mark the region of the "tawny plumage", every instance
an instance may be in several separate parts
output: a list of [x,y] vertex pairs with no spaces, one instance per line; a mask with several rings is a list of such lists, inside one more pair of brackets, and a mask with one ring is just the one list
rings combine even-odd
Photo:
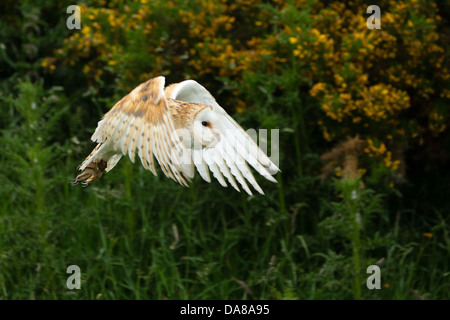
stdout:
[[236,180],[248,194],[252,194],[247,181],[260,193],[264,194],[247,165],[248,163],[259,173],[272,182],[276,182],[272,175],[279,171],[278,167],[271,161],[244,130],[217,103],[211,94],[202,86],[193,80],[184,81],[164,88],[165,77],[158,77],[141,84],[118,102],[100,121],[91,139],[98,144],[78,168],[83,172],[74,179],[73,185],[81,184],[85,186],[100,178],[104,170],[108,172],[115,166],[122,156],[127,154],[134,163],[136,152],[144,167],[156,175],[155,158],[164,174],[181,184],[187,186],[187,182],[194,177],[195,167],[204,180],[211,183],[210,170],[222,186],[227,187],[226,179],[236,190],[240,191]]

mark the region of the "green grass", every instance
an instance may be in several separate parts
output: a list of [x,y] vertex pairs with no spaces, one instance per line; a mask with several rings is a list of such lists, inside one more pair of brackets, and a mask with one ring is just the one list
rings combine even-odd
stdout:
[[[71,188],[52,193],[43,211],[15,208],[2,202],[0,233],[2,237],[0,273],[0,298],[5,299],[236,299],[352,299],[352,257],[345,252],[333,251],[331,245],[313,235],[304,236],[297,234],[286,237],[283,220],[275,211],[267,212],[251,206],[258,198],[249,199],[213,185],[201,185],[201,181],[195,181],[194,191],[182,188],[169,181],[159,181],[138,168],[129,174],[130,163],[126,163],[101,179],[107,186],[93,186],[85,189]],[[427,299],[448,298],[448,282],[446,282],[444,249],[440,241],[432,239],[416,243],[398,244],[386,247],[386,266],[382,265],[382,284],[390,287],[371,292],[361,283],[360,292],[363,298],[385,298],[406,299],[415,298],[409,290],[414,289]],[[65,285],[67,277],[66,269],[71,264],[79,265],[82,273],[81,290],[68,290]],[[244,281],[252,291],[251,296],[236,280]],[[132,186],[128,197],[123,190],[128,180]],[[215,194],[207,202],[203,198],[204,193]],[[375,263],[373,258],[367,258],[366,265]],[[246,214],[242,204],[248,201]],[[448,230],[448,226],[441,225],[442,231]],[[235,205],[228,199],[238,199]]]

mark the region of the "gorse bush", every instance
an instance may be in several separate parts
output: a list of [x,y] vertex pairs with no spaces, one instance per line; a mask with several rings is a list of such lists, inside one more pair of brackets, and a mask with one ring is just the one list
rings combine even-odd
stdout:
[[[448,299],[450,244],[447,187],[450,181],[449,162],[449,20],[450,6],[437,0],[381,1],[381,29],[367,29],[367,3],[360,1],[269,1],[251,0],[226,1],[81,1],[81,30],[66,28],[68,2],[3,1],[0,5],[0,163],[0,298],[62,299]],[[86,189],[69,187],[78,166],[94,145],[89,139],[101,117],[121,98],[140,83],[158,75],[166,76],[166,84],[192,78],[203,84],[244,128],[279,129],[280,169],[277,185],[257,178],[267,196],[248,196],[196,177],[188,189],[174,183],[160,174],[156,177],[127,159]],[[78,265],[82,273],[81,291],[66,288],[68,265]],[[366,283],[370,264],[381,267],[381,289],[368,290]]]

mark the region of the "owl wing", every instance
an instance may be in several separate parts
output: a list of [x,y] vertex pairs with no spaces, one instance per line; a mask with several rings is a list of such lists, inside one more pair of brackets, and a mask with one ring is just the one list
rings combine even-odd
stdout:
[[189,80],[179,83],[170,85],[165,90],[167,97],[178,100],[194,103],[199,103],[209,105],[221,116],[221,122],[222,132],[220,132],[220,141],[212,148],[205,148],[198,150],[192,150],[192,159],[198,171],[204,180],[210,182],[209,170],[222,186],[227,186],[225,177],[235,189],[239,191],[236,180],[248,194],[252,194],[246,182],[247,180],[259,193],[264,194],[254,177],[248,166],[249,163],[256,171],[267,179],[273,182],[278,182],[271,176],[280,170],[267,156],[254,141],[232,117],[228,115],[224,109],[219,105],[211,94],[202,86],[193,80]]
[[[165,78],[161,76],[143,83],[118,102],[104,117],[98,124],[98,126],[91,139],[96,142],[107,145],[107,151],[115,156],[128,155],[134,163],[136,149],[143,166],[156,175],[155,166],[153,156],[155,157],[165,175],[182,184],[187,186],[182,168],[179,164],[180,144],[176,134],[164,90]],[[87,164],[82,164],[80,170],[84,169]]]

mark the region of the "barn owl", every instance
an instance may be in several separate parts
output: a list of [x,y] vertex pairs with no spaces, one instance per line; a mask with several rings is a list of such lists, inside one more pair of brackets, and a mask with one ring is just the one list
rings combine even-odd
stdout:
[[161,76],[141,84],[123,98],[99,121],[96,129],[91,139],[98,144],[78,168],[82,173],[75,178],[71,185],[81,184],[85,186],[100,178],[104,171],[108,172],[114,168],[123,155],[128,155],[134,164],[136,152],[144,168],[157,175],[154,157],[166,176],[185,186],[194,176],[196,168],[201,177],[207,182],[211,182],[210,171],[222,186],[227,187],[226,179],[239,192],[239,184],[249,195],[253,195],[247,183],[248,181],[259,194],[265,194],[256,181],[248,165],[249,164],[260,174],[272,182],[277,182],[272,176],[280,170],[233,118],[222,108],[205,88],[194,80],[188,80],[165,87],[165,78]]

